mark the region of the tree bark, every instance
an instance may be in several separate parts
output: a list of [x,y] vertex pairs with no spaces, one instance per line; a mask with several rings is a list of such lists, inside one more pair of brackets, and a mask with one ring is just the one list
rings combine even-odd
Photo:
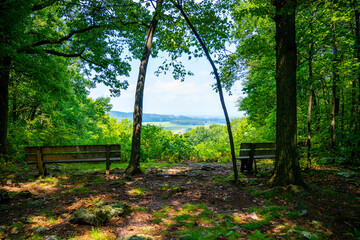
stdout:
[[238,176],[238,172],[236,160],[234,144],[230,121],[227,110],[226,105],[224,100],[222,88],[218,71],[214,63],[204,42],[198,33],[197,29],[194,26],[191,22],[187,15],[184,11],[181,5],[179,4],[174,3],[175,5],[180,11],[185,20],[189,26],[196,37],[202,48],[205,53],[205,54],[213,69],[216,80],[217,90],[218,90],[221,104],[225,117],[228,132],[231,151],[231,155],[232,159],[234,175],[234,180],[235,184],[239,184],[240,182]]
[[297,58],[296,54],[295,25],[296,0],[273,0],[273,4],[276,8],[276,14],[275,18],[276,30],[275,38],[276,42],[276,85],[277,91],[276,134],[276,155],[274,172],[268,183],[274,186],[282,186],[291,184],[300,185],[305,185],[300,170],[297,151],[297,116],[296,81],[296,70]]
[[145,46],[140,66],[135,96],[135,103],[133,117],[133,129],[132,144],[131,155],[130,159],[129,164],[126,170],[126,174],[133,175],[141,173],[140,165],[141,137],[142,119],[143,107],[143,103],[144,87],[147,67],[151,51],[152,44],[153,38],[159,18],[161,11],[163,0],[157,0],[157,3],[154,15],[150,24],[147,34]]
[[9,103],[8,99],[9,91],[8,93],[9,86],[10,72],[11,58],[6,56],[0,59],[0,158],[4,158],[6,159],[7,132],[8,122],[8,105]]
[[[360,22],[359,20],[360,16],[359,11],[359,7],[357,1],[358,0],[354,0],[355,24],[355,57],[357,60],[357,62],[360,62]],[[358,96],[357,103],[356,115],[354,119],[355,119],[355,133],[358,134],[358,140],[359,138],[359,133],[360,125],[359,127],[360,121],[360,72],[358,68],[357,70],[357,92]],[[352,153],[352,159],[359,159],[360,155],[359,151],[360,145],[360,141],[359,139],[353,148]],[[356,81],[355,79],[353,86],[355,86],[356,88]],[[355,91],[354,97],[356,100],[356,93]]]
[[[308,106],[307,125],[307,129],[308,133],[307,140],[307,169],[310,170],[311,168],[311,116],[313,97],[313,71],[312,64],[314,48],[314,42],[311,40],[308,59],[309,80],[309,99]],[[310,25],[311,34],[312,36],[313,30],[312,21],[308,24]]]
[[[330,125],[331,137],[331,148],[334,152],[336,149],[336,119],[339,113],[339,108],[340,100],[337,93],[338,89],[339,76],[338,71],[338,66],[337,68],[338,62],[337,64],[338,60],[337,45],[336,38],[334,35],[333,40],[333,44],[332,48],[333,52],[333,69],[332,90],[332,95],[331,108],[330,117],[331,121]],[[335,32],[335,24],[334,22],[333,32]]]

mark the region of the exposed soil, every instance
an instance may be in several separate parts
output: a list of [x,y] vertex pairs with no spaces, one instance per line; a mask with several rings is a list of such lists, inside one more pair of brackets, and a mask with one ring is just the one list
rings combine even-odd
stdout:
[[[92,239],[89,233],[94,227],[85,225],[72,224],[68,221],[75,209],[91,207],[98,199],[103,199],[109,202],[122,201],[129,203],[134,209],[131,215],[111,220],[105,226],[101,226],[101,231],[111,239],[118,238],[128,235],[145,234],[152,236],[158,239],[183,239],[175,233],[180,230],[181,226],[166,223],[166,219],[162,222],[154,221],[154,213],[168,206],[172,209],[168,215],[174,214],[186,204],[206,204],[211,212],[239,217],[243,222],[255,220],[258,216],[251,215],[250,208],[255,207],[262,207],[270,201],[280,206],[287,206],[289,211],[294,210],[294,206],[301,200],[306,211],[301,217],[291,218],[279,218],[260,227],[260,231],[276,239],[288,239],[289,235],[281,235],[282,228],[292,226],[300,226],[306,229],[317,229],[325,234],[321,236],[330,239],[356,239],[354,235],[354,228],[360,229],[360,203],[359,172],[350,177],[341,176],[333,169],[319,169],[303,175],[310,188],[302,195],[288,195],[284,189],[276,189],[270,197],[266,194],[269,190],[264,186],[262,178],[255,178],[253,174],[243,175],[242,179],[243,185],[235,186],[228,181],[232,171],[230,164],[221,164],[217,163],[209,164],[188,163],[165,169],[148,169],[147,173],[130,179],[122,179],[123,169],[113,169],[109,175],[105,176],[103,172],[87,172],[65,175],[55,169],[50,170],[54,177],[41,180],[24,180],[29,176],[37,175],[36,169],[6,178],[11,180],[3,180],[0,189],[10,192],[10,202],[0,205],[0,225],[8,229],[1,234],[4,239],[18,239],[29,238],[37,234],[43,236],[55,235],[59,238],[68,239],[72,236],[78,239]],[[246,235],[255,231],[247,229],[240,228],[235,229],[246,239]],[[26,197],[16,193],[28,190],[31,194]],[[43,227],[44,232],[38,231],[39,227]],[[217,239],[228,239],[223,236]],[[21,227],[15,227],[16,223]],[[294,235],[296,239],[300,237]]]

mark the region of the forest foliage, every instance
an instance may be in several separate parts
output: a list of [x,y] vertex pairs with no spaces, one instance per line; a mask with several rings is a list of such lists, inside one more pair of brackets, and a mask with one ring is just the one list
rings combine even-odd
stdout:
[[[147,4],[134,4],[130,1],[124,1],[122,6],[113,1],[83,1],[90,4],[86,7],[75,1],[45,1],[38,5],[32,0],[17,8],[16,15],[3,9],[8,14],[2,17],[2,32],[12,33],[1,35],[1,60],[11,56],[8,105],[8,133],[7,152],[9,160],[22,161],[24,146],[92,144],[111,144],[120,143],[124,152],[124,161],[128,160],[131,148],[132,122],[128,120],[117,121],[107,115],[111,108],[108,98],[91,99],[86,96],[98,81],[112,87],[113,95],[119,95],[121,89],[126,89],[128,83],[117,76],[127,76],[130,69],[129,61],[140,58],[146,25],[151,19]],[[318,0],[309,5],[299,0],[296,19],[298,66],[297,64],[298,141],[311,141],[312,155],[317,158],[327,157],[331,160],[355,164],[359,162],[360,142],[360,85],[359,8],[355,0],[331,2]],[[231,13],[231,22],[222,22],[217,32],[224,32],[220,39],[224,46],[230,29],[232,30],[231,40],[236,49],[233,53],[217,58],[216,63],[220,67],[223,87],[230,89],[234,81],[242,80],[245,96],[238,101],[239,110],[246,111],[248,116],[241,119],[233,119],[231,123],[236,147],[242,142],[254,142],[275,141],[276,101],[275,74],[275,35],[274,8],[269,1],[255,0],[231,2],[231,11],[222,14]],[[156,126],[144,125],[142,135],[141,160],[180,161],[191,159],[229,159],[229,144],[225,125],[212,125],[208,128],[198,127],[180,135]],[[159,72],[173,70],[175,77],[182,79],[186,73],[176,58],[182,54],[192,54],[199,58],[203,54],[197,50],[198,46],[185,45],[194,38],[189,35],[181,45],[181,32],[187,32],[176,11],[171,10],[168,3],[164,22],[160,22],[158,36],[154,42],[153,58],[163,49],[168,49],[170,61],[159,67]],[[205,38],[213,39],[212,32],[204,22],[197,21],[193,18]],[[192,5],[187,10],[196,14],[212,2],[205,0],[202,6]],[[209,40],[208,44],[217,51],[218,42]],[[198,18],[211,23],[211,17],[207,15]],[[62,40],[57,42],[51,39]]]

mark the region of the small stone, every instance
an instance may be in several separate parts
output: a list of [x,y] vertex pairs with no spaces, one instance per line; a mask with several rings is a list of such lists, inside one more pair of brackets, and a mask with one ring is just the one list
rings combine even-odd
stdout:
[[34,226],[36,227],[32,228],[32,230],[38,233],[45,233],[47,231],[45,227],[39,226]]
[[101,206],[108,205],[108,202],[106,200],[102,199],[101,199],[94,205],[97,206]]
[[308,210],[304,209],[306,210],[302,210],[300,213],[300,216],[304,216],[308,214]]
[[[105,223],[111,219],[114,218],[125,215],[128,215],[131,211],[131,207],[127,203],[117,202],[116,203],[109,205],[96,205],[91,208],[87,209],[78,209],[70,219],[70,222],[74,224],[96,225],[100,225]],[[98,201],[102,204],[108,203],[104,200],[103,201]]]
[[60,239],[56,236],[49,236],[44,239],[46,240],[58,240]]
[[315,228],[319,228],[318,229],[323,227],[323,223],[319,221],[313,220],[312,223]]
[[127,236],[123,239],[126,240],[157,240],[154,237],[146,235],[140,234],[138,235]]
[[255,212],[251,212],[253,213],[247,215],[247,217],[248,217],[254,220],[259,220],[259,218]]

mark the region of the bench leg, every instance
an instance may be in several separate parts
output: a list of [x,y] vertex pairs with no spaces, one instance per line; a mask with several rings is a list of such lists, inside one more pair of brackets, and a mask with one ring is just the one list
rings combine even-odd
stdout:
[[241,161],[241,172],[244,172],[245,167],[247,164],[247,160],[243,159]]
[[110,160],[110,147],[108,144],[106,147],[106,175],[109,175],[110,163],[111,165]]
[[246,165],[247,172],[251,173],[253,170],[253,166],[252,168],[253,163],[253,159],[249,159],[247,162],[247,167]]
[[106,175],[109,175],[110,163],[107,162],[106,165]]
[[257,163],[255,159],[254,158],[254,162],[255,174],[259,173],[258,172],[257,169]]

